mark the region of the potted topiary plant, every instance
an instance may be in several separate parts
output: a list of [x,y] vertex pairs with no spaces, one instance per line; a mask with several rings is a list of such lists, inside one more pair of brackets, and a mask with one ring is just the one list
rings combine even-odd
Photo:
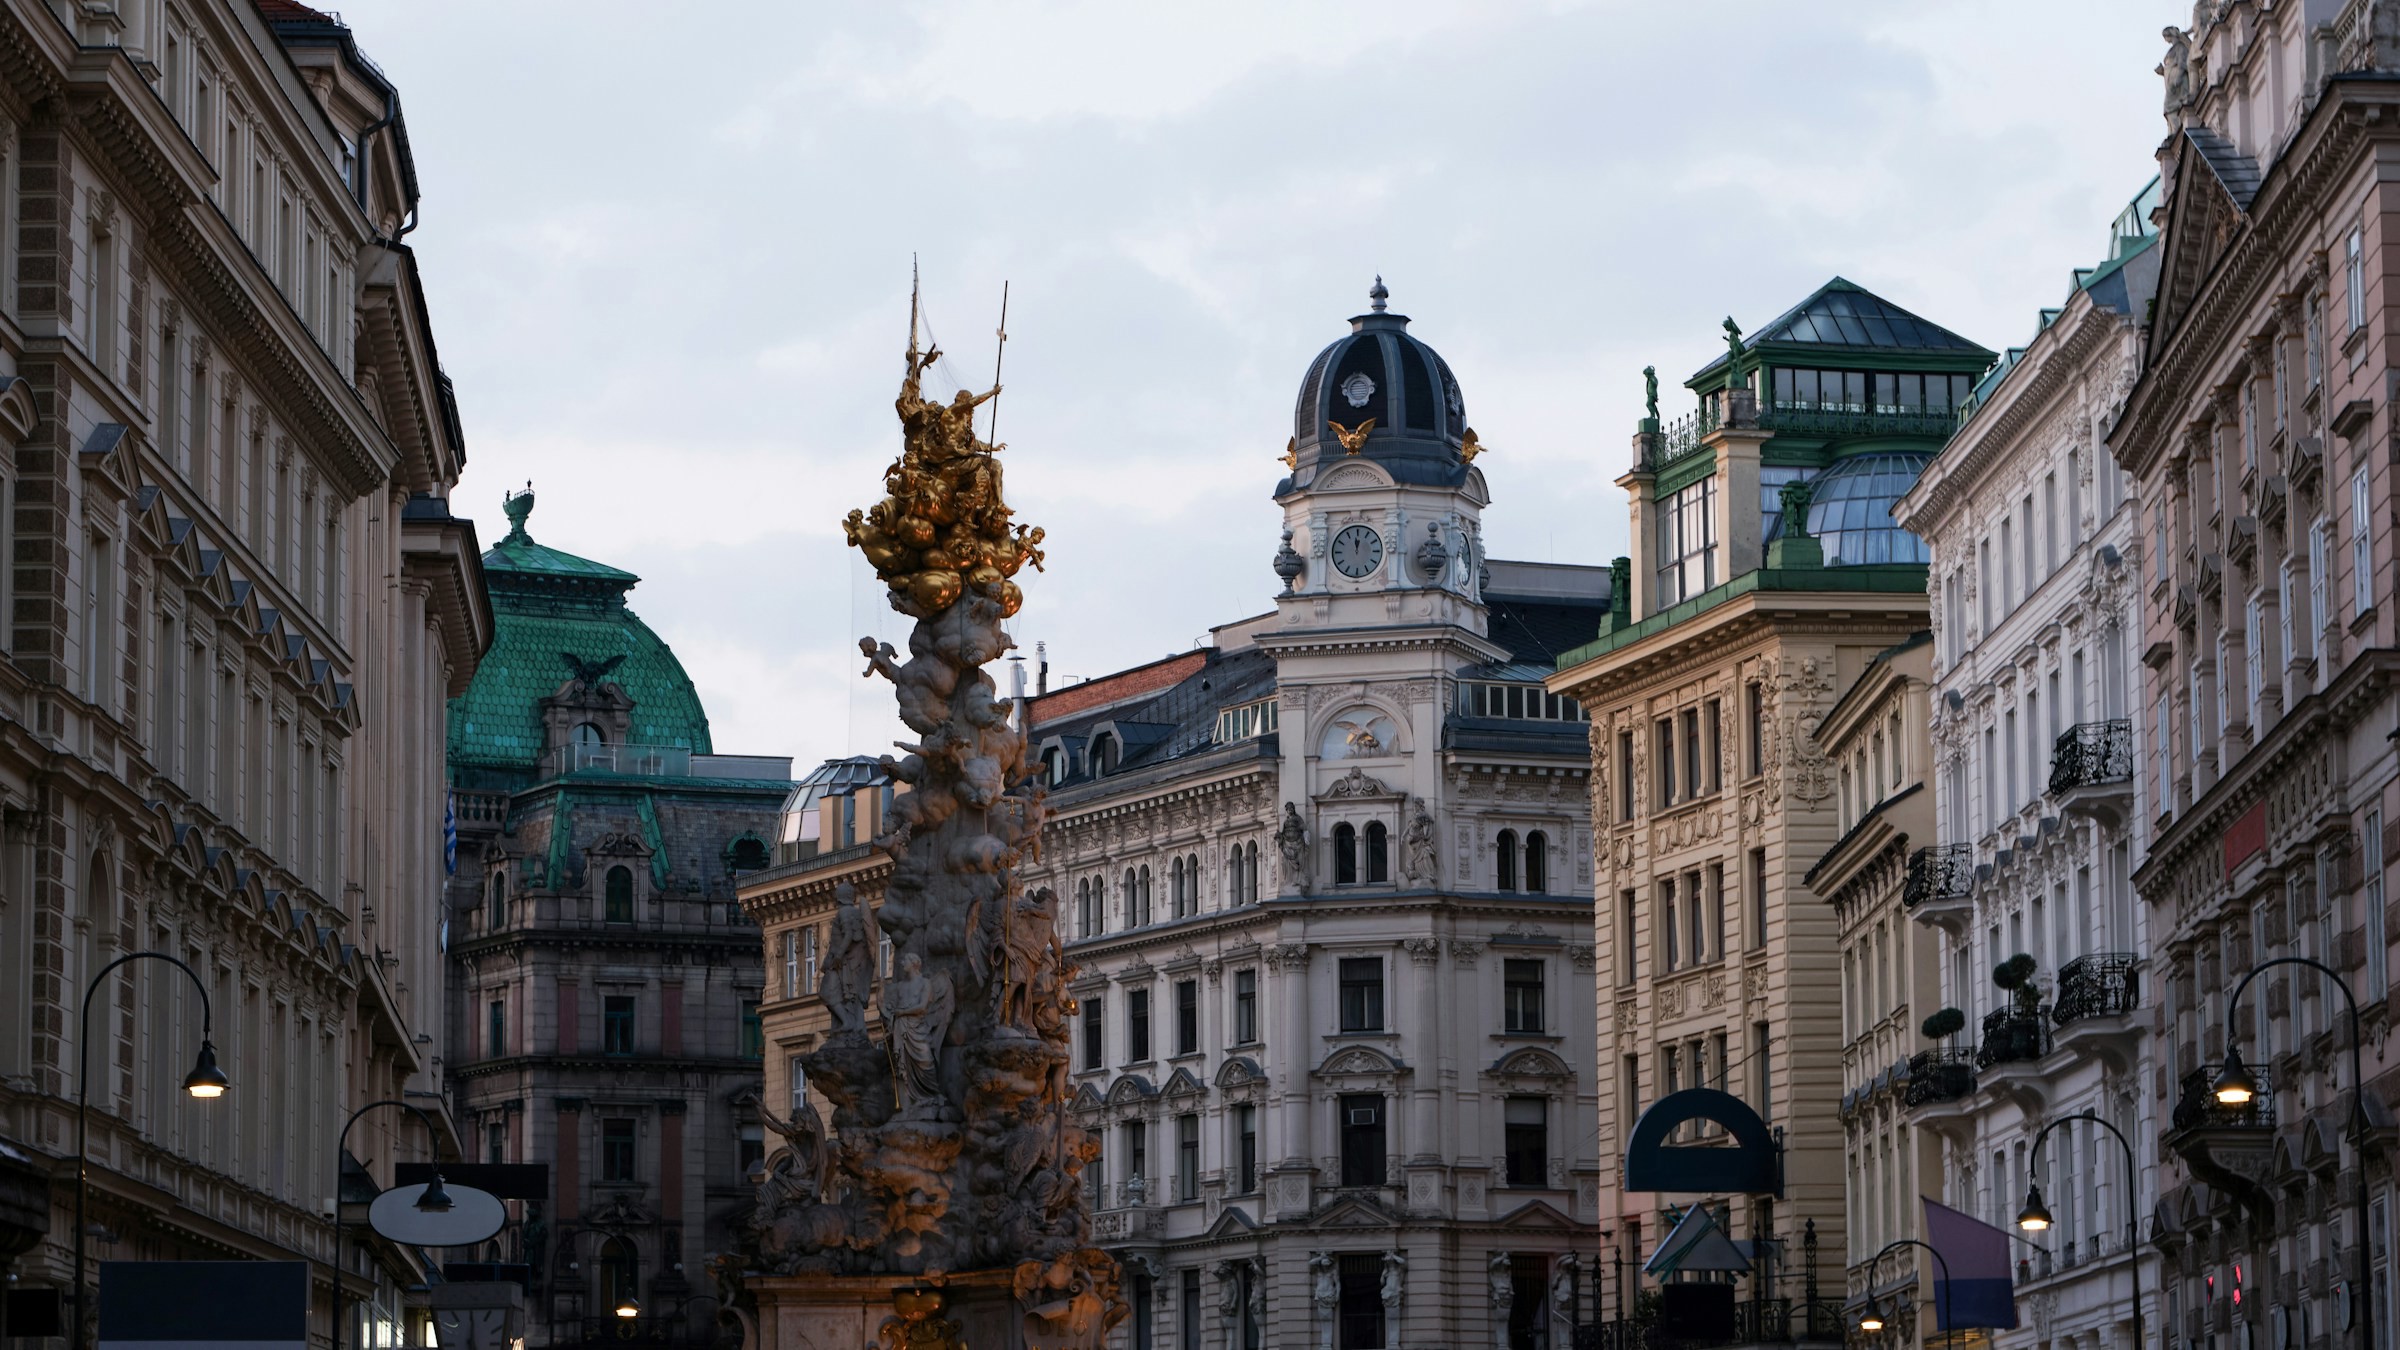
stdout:
[[1966,1017],[1962,1010],[1953,1007],[1946,1007],[1926,1017],[1921,1025],[1921,1030],[1926,1038],[1937,1042],[1956,1036],[1966,1026]]
[[1994,985],[2012,994],[2015,1007],[2002,1032],[2007,1058],[2022,1060],[2039,1058],[2042,1052],[2041,1038],[2040,991],[2036,977],[2037,963],[2029,954],[2019,953],[1996,965],[1993,973]]

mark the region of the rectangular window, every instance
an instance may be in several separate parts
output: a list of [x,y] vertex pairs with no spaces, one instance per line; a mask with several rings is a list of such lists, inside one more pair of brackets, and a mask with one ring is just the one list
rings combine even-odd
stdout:
[[1676,795],[1673,723],[1671,718],[1661,718],[1654,723],[1654,759],[1656,767],[1657,804],[1661,808],[1672,806],[1676,800]]
[[763,1060],[764,1050],[763,1024],[759,1011],[759,999],[742,999],[739,1005],[739,1057],[752,1060]]
[[1696,796],[1704,790],[1705,781],[1700,760],[1701,746],[1699,712],[1697,708],[1684,710],[1681,715],[1680,736],[1684,760],[1682,780],[1686,797]]
[[1752,949],[1765,947],[1767,940],[1767,888],[1768,878],[1765,848],[1753,848],[1749,855],[1751,914],[1749,944]]
[[1176,1055],[1197,1054],[1199,1047],[1198,982],[1189,980],[1176,982],[1174,987],[1176,1004]]
[[1374,1252],[1340,1253],[1336,1266],[1338,1334],[1332,1343],[1344,1350],[1358,1348],[1379,1348],[1394,1344],[1387,1323],[1387,1306],[1382,1297],[1382,1264],[1385,1258]]
[[819,930],[814,924],[801,931],[801,993],[814,994],[818,988],[819,956]]
[[1512,959],[1504,960],[1504,1027],[1507,1032],[1521,1034],[1540,1034],[1545,1030],[1544,1009],[1544,963],[1538,959]]
[[486,1161],[490,1164],[504,1164],[506,1160],[506,1151],[507,1129],[505,1123],[493,1123],[486,1126]]
[[1705,592],[1716,584],[1715,476],[1684,487],[1658,503],[1658,529],[1659,593],[1655,608],[1663,609]]
[[2266,666],[2264,644],[2264,595],[2253,595],[2247,600],[2244,616],[2246,718],[2254,736],[2263,732],[2263,714],[2262,695]]
[[1150,1057],[1150,991],[1145,989],[1130,990],[1127,999],[1128,1033],[1127,1064],[1146,1062]]
[[1384,986],[1383,963],[1379,957],[1341,958],[1339,965],[1340,1025],[1343,1033],[1381,1032],[1384,1028]]
[[2330,528],[2327,521],[2321,518],[2311,523],[2308,542],[2310,618],[2310,642],[2313,651],[2328,623],[2327,570]]
[[765,1151],[763,1126],[758,1125],[741,1125],[737,1132],[736,1181],[745,1184],[755,1184],[760,1180]]
[[1176,1197],[1177,1203],[1191,1203],[1199,1200],[1200,1145],[1200,1117],[1189,1113],[1177,1116]]
[[2360,467],[2351,482],[2351,560],[2353,587],[2353,617],[2366,614],[2373,606],[2373,566],[2371,549],[2369,468]]
[[1182,1270],[1180,1286],[1181,1293],[1177,1312],[1180,1332],[1177,1342],[1179,1346],[1195,1347],[1203,1344],[1202,1318],[1203,1310],[1202,1276],[1199,1268],[1193,1267]]
[[1661,968],[1665,973],[1672,973],[1681,968],[1674,878],[1666,878],[1658,883],[1657,923],[1663,944]]
[[1374,1187],[1383,1185],[1386,1171],[1385,1099],[1379,1095],[1344,1095],[1338,1098],[1341,1184],[1346,1187]]
[[1147,1161],[1147,1138],[1145,1121],[1127,1122],[1122,1128],[1125,1154],[1125,1177],[1128,1182],[1138,1178],[1147,1183],[1150,1177]]
[[1635,936],[1637,896],[1635,891],[1629,889],[1621,892],[1620,897],[1615,965],[1618,986],[1631,986],[1638,977],[1638,949]]
[[1088,1071],[1101,1069],[1104,1064],[1104,997],[1096,993],[1083,999],[1081,1005],[1083,1045],[1082,1069]]
[[1751,681],[1746,690],[1748,734],[1747,757],[1748,772],[1753,776],[1765,772],[1764,754],[1766,741],[1766,721],[1764,692],[1761,683]]
[[806,1104],[808,1088],[804,1057],[799,1055],[787,1056],[788,1113],[797,1113]]
[[2347,234],[2344,247],[2346,315],[2349,330],[2354,332],[2366,324],[2365,263],[2363,241],[2363,226],[2354,225]]
[[780,936],[783,971],[783,994],[785,998],[797,997],[800,992],[799,929],[785,929]]
[[1244,1103],[1235,1107],[1234,1116],[1236,1139],[1236,1179],[1238,1186],[1237,1194],[1254,1194],[1257,1189],[1258,1166],[1257,1107]]
[[638,1180],[636,1165],[636,1121],[625,1118],[613,1118],[602,1121],[601,1179],[605,1182],[628,1183]]
[[2362,924],[2365,941],[2366,985],[2371,991],[2388,989],[2388,940],[2385,907],[2385,860],[2382,811],[2378,808],[2367,811],[2363,824],[2362,853]]
[[506,1024],[506,1005],[504,999],[493,999],[488,1003],[487,1048],[487,1058],[500,1058],[507,1054]]
[[1250,1045],[1258,1042],[1257,990],[1257,973],[1255,968],[1237,970],[1234,975],[1234,1044],[1239,1045]]
[[1506,1184],[1515,1187],[1540,1187],[1547,1186],[1549,1155],[1547,1099],[1533,1096],[1512,1096],[1505,1099],[1504,1139]]
[[630,1055],[634,1053],[635,1035],[636,997],[610,994],[604,998],[603,1052],[609,1055]]
[[1621,729],[1618,735],[1618,818],[1622,823],[1634,818],[1634,733]]
[[1770,1024],[1765,1022],[1753,1023],[1753,1045],[1752,1050],[1756,1099],[1755,1108],[1763,1120],[1772,1121],[1772,1086],[1769,1033]]
[[2048,523],[2044,532],[2044,576],[2054,573],[2058,566],[2059,522],[2057,512],[2056,474],[2045,475],[2043,490],[2043,519]]

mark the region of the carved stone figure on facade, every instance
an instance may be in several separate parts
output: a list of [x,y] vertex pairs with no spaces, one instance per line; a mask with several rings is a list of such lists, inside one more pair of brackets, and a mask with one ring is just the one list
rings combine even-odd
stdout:
[[1380,1269],[1379,1295],[1383,1308],[1389,1337],[1397,1338],[1402,1310],[1407,1259],[1402,1252],[1388,1251],[1383,1254]]
[[1219,1316],[1230,1327],[1239,1316],[1242,1308],[1241,1263],[1228,1260],[1218,1262],[1212,1269],[1212,1275],[1219,1283]]
[[1308,866],[1308,843],[1307,830],[1294,803],[1287,802],[1282,820],[1273,838],[1283,859],[1285,880],[1289,886],[1303,896],[1310,894],[1311,882]]
[[1314,1341],[1319,1350],[1333,1350],[1336,1319],[1340,1303],[1340,1292],[1335,1260],[1330,1253],[1320,1250],[1309,1253],[1309,1267],[1311,1274]]
[[1501,1252],[1493,1255],[1486,1264],[1490,1303],[1496,1324],[1505,1336],[1506,1323],[1513,1305],[1514,1293],[1512,1262],[1509,1253]]
[[941,1091],[938,1060],[954,1009],[953,985],[946,975],[924,973],[922,957],[912,951],[899,958],[898,978],[886,982],[880,1010],[892,1059],[896,1111],[905,1118],[937,1113],[946,1103]]
[[803,1096],[789,1120],[776,1117],[763,1103],[758,1107],[763,1123],[784,1141],[784,1146],[766,1160],[762,1192],[771,1191],[776,1198],[811,1203],[823,1199],[831,1163],[831,1148],[824,1123],[813,1103]]
[[1643,367],[1645,391],[1645,417],[1655,427],[1660,418],[1658,399],[1658,381],[1655,365]]
[[1559,1257],[1549,1289],[1550,1322],[1553,1327],[1573,1326],[1577,1305],[1577,1278],[1580,1272],[1580,1262],[1572,1252]]
[[1422,801],[1414,801],[1413,813],[1404,831],[1402,845],[1402,871],[1405,878],[1412,883],[1432,883],[1439,877],[1435,822]]
[[819,974],[819,995],[830,1016],[833,1034],[865,1031],[865,1006],[873,991],[874,968],[878,941],[873,931],[874,921],[860,902],[856,888],[845,882],[836,886],[834,914],[828,944]]
[[2162,77],[2164,84],[2164,112],[2170,121],[2193,101],[2190,38],[2186,32],[2170,25],[2161,34],[2169,46],[2157,71]]

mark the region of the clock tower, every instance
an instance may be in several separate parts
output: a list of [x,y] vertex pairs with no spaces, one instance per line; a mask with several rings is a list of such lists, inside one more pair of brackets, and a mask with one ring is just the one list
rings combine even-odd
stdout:
[[1438,752],[1462,671],[1505,662],[1511,653],[1491,637],[1490,570],[1483,552],[1479,513],[1489,499],[1458,382],[1440,355],[1408,332],[1409,319],[1388,309],[1386,288],[1376,279],[1369,311],[1350,319],[1351,331],[1318,353],[1302,380],[1286,462],[1291,472],[1275,489],[1286,518],[1274,569],[1284,582],[1274,621],[1256,639],[1275,658],[1281,705],[1282,789],[1321,853],[1339,834],[1442,829],[1449,815]]

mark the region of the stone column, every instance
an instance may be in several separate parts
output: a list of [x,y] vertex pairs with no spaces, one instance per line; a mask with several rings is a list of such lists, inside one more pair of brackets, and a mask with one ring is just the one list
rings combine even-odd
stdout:
[[1308,1206],[1315,1159],[1311,1128],[1313,1106],[1310,1077],[1317,1056],[1310,1036],[1309,943],[1281,943],[1267,949],[1268,965],[1275,975],[1273,986],[1279,1032],[1272,1056],[1278,1067],[1276,1082],[1281,1095],[1282,1158],[1276,1165],[1272,1213],[1281,1214],[1303,1213]]
[[[1440,1015],[1446,1004],[1443,987],[1437,973],[1441,944],[1436,938],[1424,937],[1403,940],[1402,946],[1410,959],[1413,1012],[1412,1040],[1405,1057],[1415,1070],[1409,1096],[1410,1124],[1406,1209],[1418,1213],[1440,1207],[1440,1169],[1450,1151],[1444,1145],[1441,1117],[1441,1063],[1445,1057],[1440,1035]],[[1474,1021],[1473,1012],[1451,1006],[1453,1016],[1464,1015],[1471,1025]]]
[[1760,449],[1772,434],[1749,425],[1721,427],[1708,439],[1716,458],[1717,500],[1715,504],[1715,528],[1719,547],[1718,584],[1758,567],[1762,558],[1760,476]]
[[[1615,481],[1628,492],[1631,564],[1629,613],[1635,622],[1648,617],[1656,608],[1657,564],[1654,500],[1655,476],[1647,466],[1652,462],[1644,457],[1644,437],[1636,436],[1637,467]],[[1653,434],[1648,440],[1653,446],[1657,439]]]
[[580,1215],[580,1131],[583,1102],[581,1098],[561,1097],[556,1099],[556,1130],[554,1175],[558,1230],[563,1238],[566,1227]]

